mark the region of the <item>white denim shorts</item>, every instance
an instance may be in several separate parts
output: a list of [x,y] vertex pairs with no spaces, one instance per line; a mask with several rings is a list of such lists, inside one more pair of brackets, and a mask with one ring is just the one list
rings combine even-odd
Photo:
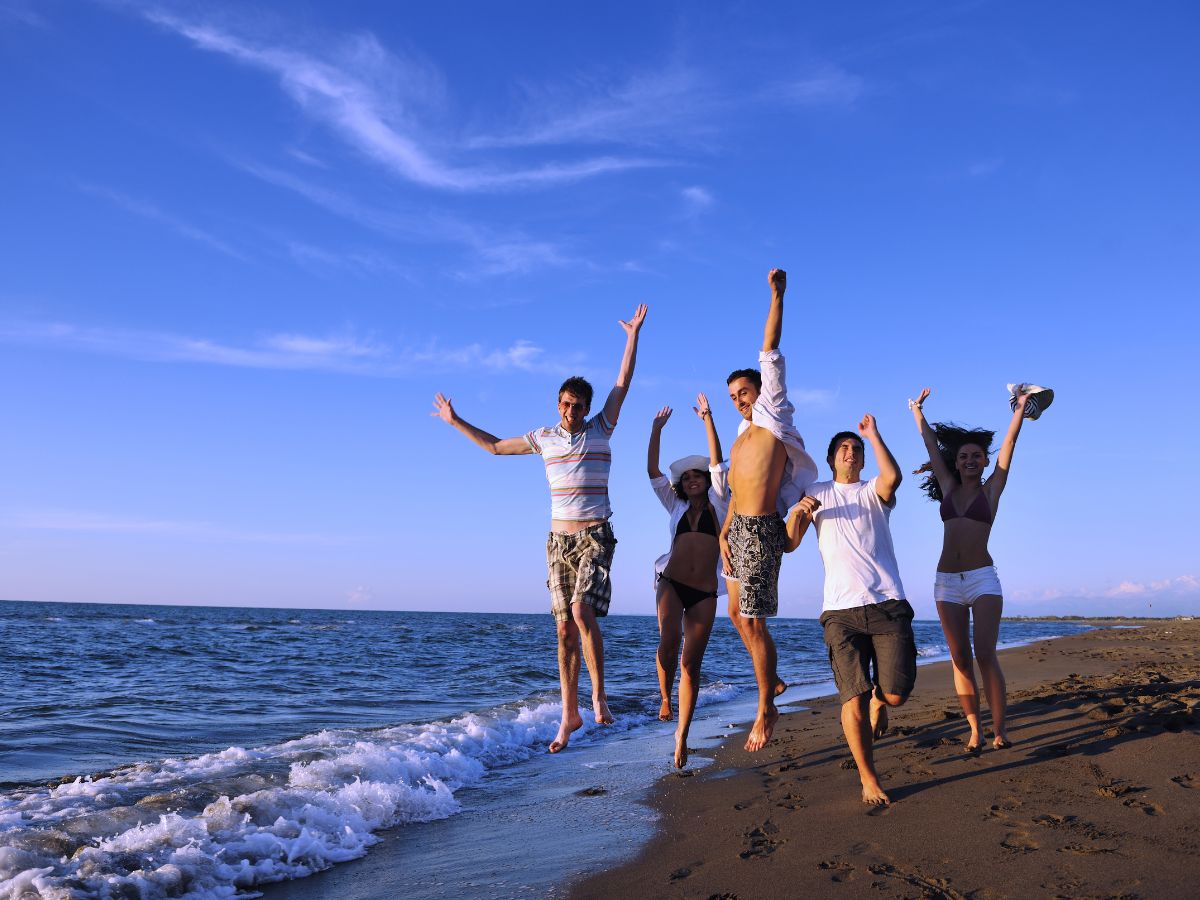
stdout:
[[936,572],[934,598],[936,602],[948,602],[970,607],[982,596],[989,595],[1002,597],[1002,590],[995,565],[957,573]]

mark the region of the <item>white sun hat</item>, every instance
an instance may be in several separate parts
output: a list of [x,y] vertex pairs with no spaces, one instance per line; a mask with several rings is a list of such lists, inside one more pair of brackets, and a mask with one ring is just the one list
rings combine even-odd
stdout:
[[1050,406],[1054,398],[1054,390],[1029,383],[1018,383],[1007,385],[1010,395],[1010,409],[1016,411],[1019,396],[1030,395],[1025,407],[1024,417],[1033,420],[1038,419],[1044,410]]
[[677,460],[670,464],[670,479],[672,484],[678,484],[681,480],[684,473],[689,470],[709,471],[709,457],[698,455],[690,455]]

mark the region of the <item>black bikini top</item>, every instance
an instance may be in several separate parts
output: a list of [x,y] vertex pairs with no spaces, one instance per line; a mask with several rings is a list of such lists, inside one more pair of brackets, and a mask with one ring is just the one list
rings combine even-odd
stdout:
[[[711,505],[707,505],[699,517],[694,533],[702,533],[717,537],[718,530]],[[687,512],[684,512],[676,529],[675,536],[676,540],[680,535],[693,532]]]

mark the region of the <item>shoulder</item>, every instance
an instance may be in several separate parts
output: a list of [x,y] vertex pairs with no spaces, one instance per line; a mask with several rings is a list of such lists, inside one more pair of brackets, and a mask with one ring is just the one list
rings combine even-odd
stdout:
[[607,438],[615,430],[615,424],[609,421],[603,410],[602,410],[588,421],[587,427],[587,431]]

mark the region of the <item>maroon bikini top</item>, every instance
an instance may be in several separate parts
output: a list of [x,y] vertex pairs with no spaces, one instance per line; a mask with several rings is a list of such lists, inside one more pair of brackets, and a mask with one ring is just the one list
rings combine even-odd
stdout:
[[957,491],[953,492],[943,498],[940,508],[940,514],[943,522],[957,518],[968,518],[986,524],[992,524],[993,517],[989,502],[984,491],[980,490],[967,509],[960,513],[956,511],[952,498]]

